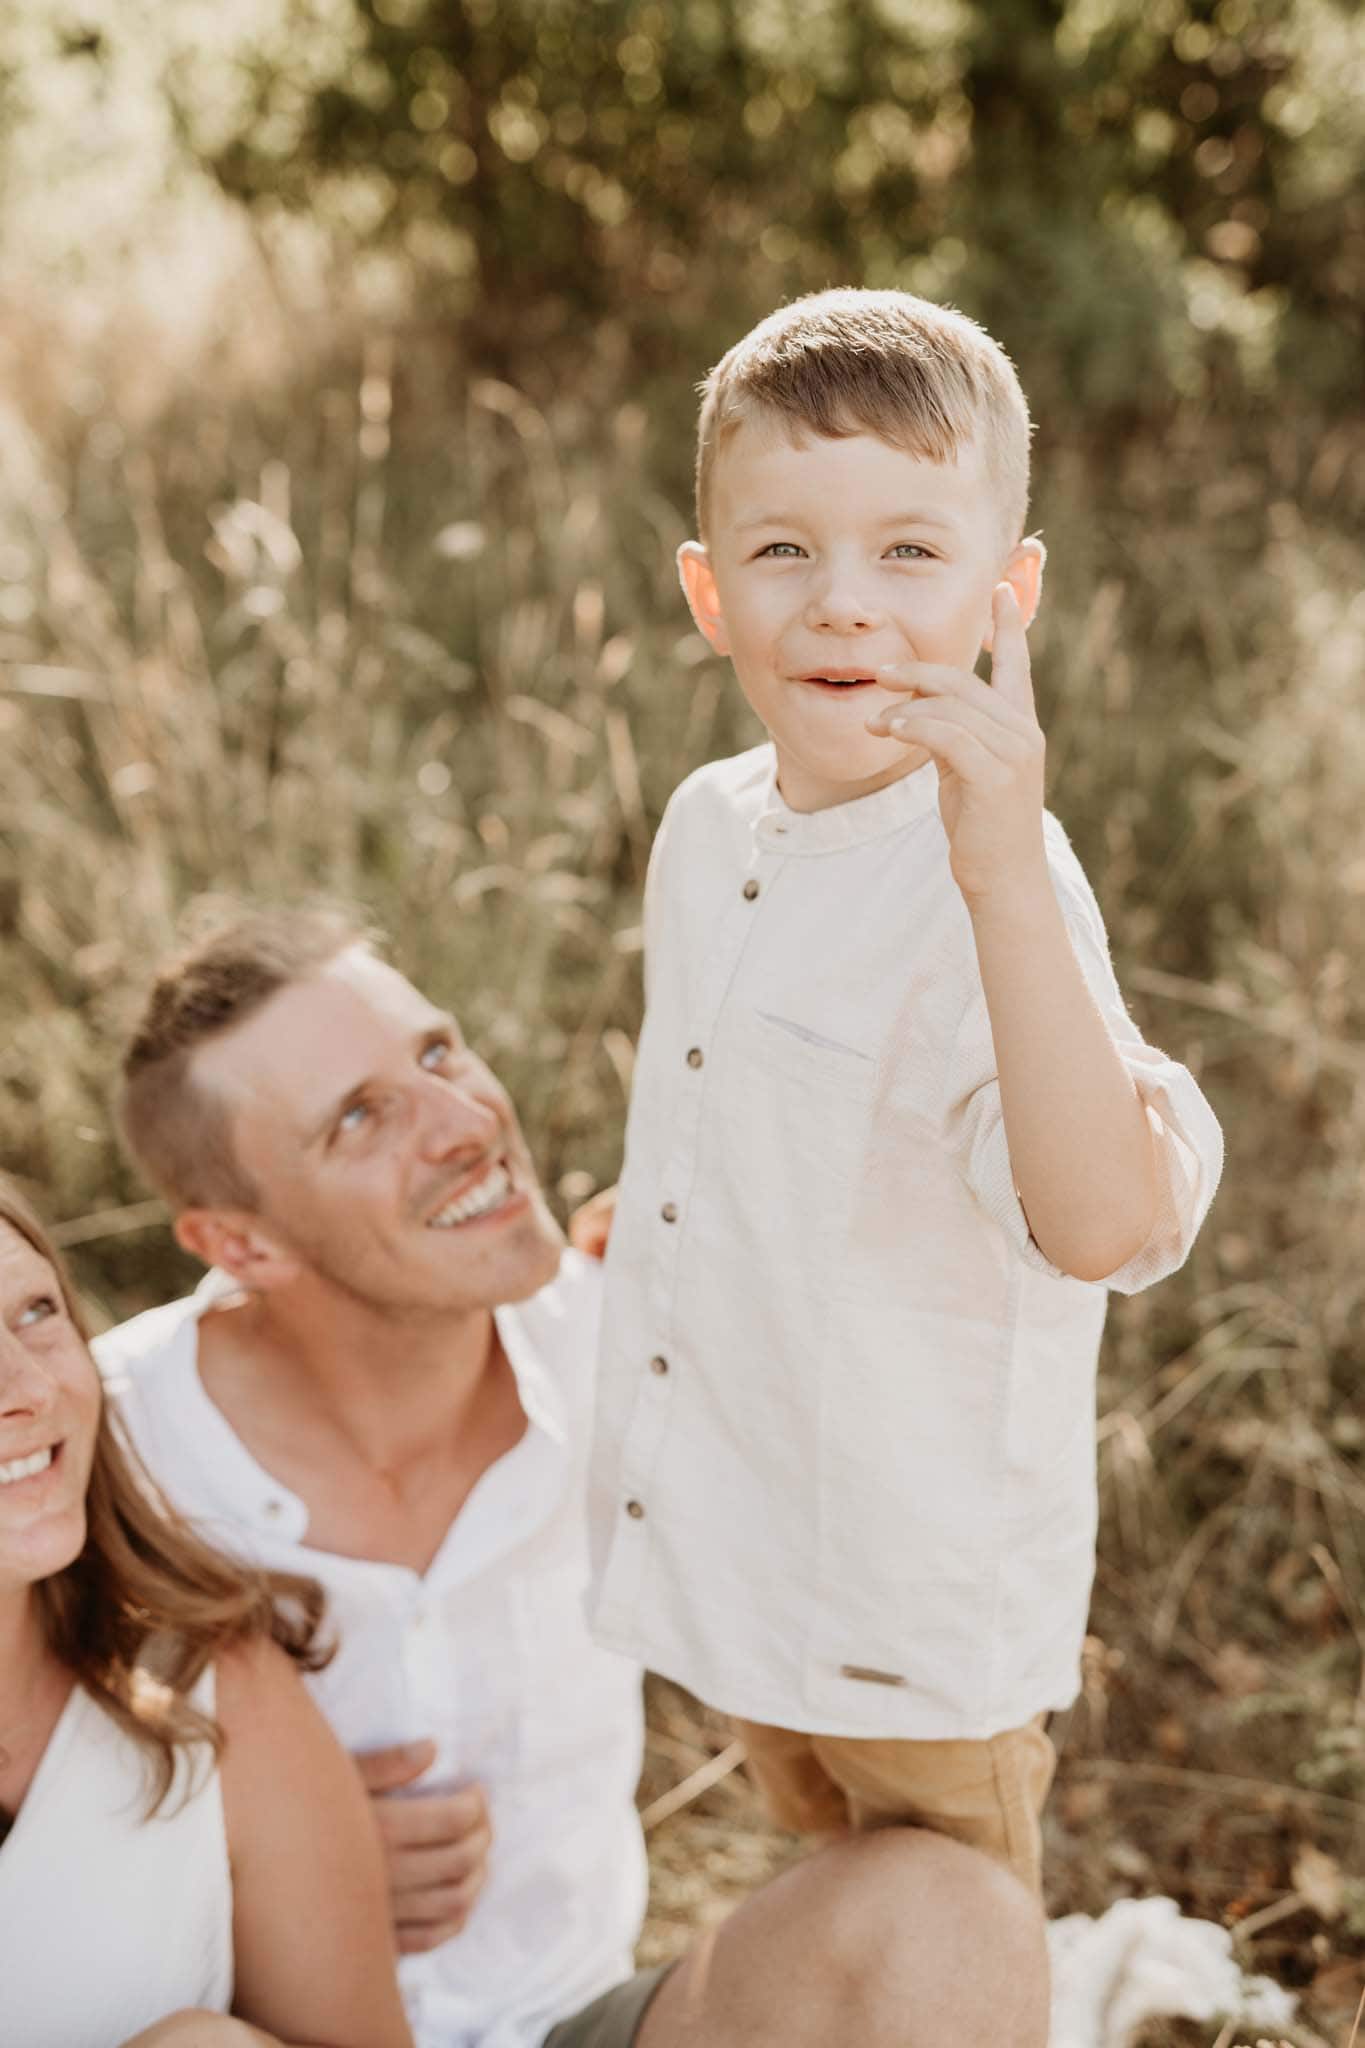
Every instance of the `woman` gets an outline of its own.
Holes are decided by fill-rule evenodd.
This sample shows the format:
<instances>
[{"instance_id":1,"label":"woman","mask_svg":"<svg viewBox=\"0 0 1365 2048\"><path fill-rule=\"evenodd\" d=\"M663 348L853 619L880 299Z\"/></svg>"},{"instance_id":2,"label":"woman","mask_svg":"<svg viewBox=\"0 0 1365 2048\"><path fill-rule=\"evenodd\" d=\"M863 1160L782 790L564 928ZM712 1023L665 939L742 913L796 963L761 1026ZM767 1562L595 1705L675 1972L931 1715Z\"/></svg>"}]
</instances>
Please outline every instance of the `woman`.
<instances>
[{"instance_id":1,"label":"woman","mask_svg":"<svg viewBox=\"0 0 1365 2048\"><path fill-rule=\"evenodd\" d=\"M396 1985L381 1856L358 1775L309 1700L293 1666L315 1666L320 1599L312 1584L251 1574L220 1558L161 1510L115 1440L68 1286L42 1228L11 1186L0 1178L0 2041L18 2048L412 2048Z\"/></svg>"}]
</instances>

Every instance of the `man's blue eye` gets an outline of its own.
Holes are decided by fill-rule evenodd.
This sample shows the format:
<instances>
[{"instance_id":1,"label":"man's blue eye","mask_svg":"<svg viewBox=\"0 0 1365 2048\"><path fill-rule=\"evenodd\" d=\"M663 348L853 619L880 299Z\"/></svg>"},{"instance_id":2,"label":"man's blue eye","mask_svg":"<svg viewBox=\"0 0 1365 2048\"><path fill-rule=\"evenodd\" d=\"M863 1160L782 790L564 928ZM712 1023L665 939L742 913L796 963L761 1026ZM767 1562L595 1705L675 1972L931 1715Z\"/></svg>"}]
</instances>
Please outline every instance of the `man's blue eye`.
<instances>
[{"instance_id":1,"label":"man's blue eye","mask_svg":"<svg viewBox=\"0 0 1365 2048\"><path fill-rule=\"evenodd\" d=\"M25 1327L34 1322L44 1321L58 1314L59 1308L55 1298L49 1295L42 1295L28 1303L18 1319L20 1327Z\"/></svg>"}]
</instances>

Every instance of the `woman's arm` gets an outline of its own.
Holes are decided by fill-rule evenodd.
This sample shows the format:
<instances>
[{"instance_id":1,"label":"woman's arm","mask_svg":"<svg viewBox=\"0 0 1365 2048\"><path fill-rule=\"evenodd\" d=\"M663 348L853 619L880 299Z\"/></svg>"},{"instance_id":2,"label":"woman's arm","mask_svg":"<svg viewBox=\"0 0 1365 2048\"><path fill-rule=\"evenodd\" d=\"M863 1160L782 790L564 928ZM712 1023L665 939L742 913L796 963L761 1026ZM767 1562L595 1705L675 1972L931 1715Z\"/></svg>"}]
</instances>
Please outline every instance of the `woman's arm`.
<instances>
[{"instance_id":1,"label":"woman's arm","mask_svg":"<svg viewBox=\"0 0 1365 2048\"><path fill-rule=\"evenodd\" d=\"M397 1986L387 1890L381 1850L367 1800L353 1762L342 1750L284 1654L272 1644L259 1643L223 1656L217 1666L217 1715L225 1737L221 1777L234 1891L235 2015L282 2048L413 2048Z\"/></svg>"}]
</instances>

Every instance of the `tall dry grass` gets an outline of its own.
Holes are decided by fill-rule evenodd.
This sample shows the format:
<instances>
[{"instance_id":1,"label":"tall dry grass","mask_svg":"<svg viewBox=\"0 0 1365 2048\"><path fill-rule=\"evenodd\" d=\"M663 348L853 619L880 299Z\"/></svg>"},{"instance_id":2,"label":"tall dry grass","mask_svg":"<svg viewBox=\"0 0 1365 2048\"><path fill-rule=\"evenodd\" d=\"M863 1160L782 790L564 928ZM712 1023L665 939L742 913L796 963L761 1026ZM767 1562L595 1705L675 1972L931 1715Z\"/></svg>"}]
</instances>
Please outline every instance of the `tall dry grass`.
<instances>
[{"instance_id":1,"label":"tall dry grass","mask_svg":"<svg viewBox=\"0 0 1365 2048\"><path fill-rule=\"evenodd\" d=\"M638 1013L639 892L653 823L670 788L693 765L755 737L725 675L686 627L670 561L687 515L656 479L676 474L689 397L680 374L677 419L652 418L620 393L570 393L549 417L504 385L462 382L416 337L275 358L274 376L245 390L227 374L147 399L125 409L109 391L75 410L60 357L12 348L0 491L0 1151L66 1227L85 1289L107 1317L165 1293L183 1277L157 1219L111 1145L105 1108L126 1004L191 896L205 889L288 895L325 887L366 901L414 976L452 1004L515 1093L550 1186L567 1206L614 1174ZM1365 1938L1365 1492L1362 992L1365 939L1365 599L1359 589L1365 434L1188 420L1160 445L1097 454L1057 435L1041 455L1038 509L1051 552L1048 600L1033 639L1056 808L1074 835L1108 916L1121 976L1148 1033L1196 1066L1228 1129L1228 1178L1204 1237L1181 1278L1115 1310L1103 1359L1099 1426L1105 1520L1085 1696L1070 1725L1052 1826L1053 1905L1096 1908L1120 1891L1156 1886L1248 1925L1255 1959L1331 2001ZM655 1829L655 1954L791 1850L759 1829L739 1780L728 1775ZM647 1794L658 1795L725 1741L687 1701L658 1692Z\"/></svg>"}]
</instances>

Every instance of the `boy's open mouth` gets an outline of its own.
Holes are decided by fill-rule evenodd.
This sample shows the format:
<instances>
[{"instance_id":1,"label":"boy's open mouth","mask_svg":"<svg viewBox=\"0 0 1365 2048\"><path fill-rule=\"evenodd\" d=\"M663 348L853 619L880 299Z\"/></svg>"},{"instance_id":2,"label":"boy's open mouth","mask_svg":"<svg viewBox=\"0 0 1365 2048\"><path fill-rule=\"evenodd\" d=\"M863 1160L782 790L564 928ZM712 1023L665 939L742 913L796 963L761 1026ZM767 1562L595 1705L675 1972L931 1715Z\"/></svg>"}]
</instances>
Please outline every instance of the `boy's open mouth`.
<instances>
[{"instance_id":1,"label":"boy's open mouth","mask_svg":"<svg viewBox=\"0 0 1365 2048\"><path fill-rule=\"evenodd\" d=\"M843 692L875 686L875 677L862 673L836 670L831 673L809 674L798 679L803 682L826 690Z\"/></svg>"}]
</instances>

